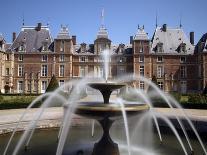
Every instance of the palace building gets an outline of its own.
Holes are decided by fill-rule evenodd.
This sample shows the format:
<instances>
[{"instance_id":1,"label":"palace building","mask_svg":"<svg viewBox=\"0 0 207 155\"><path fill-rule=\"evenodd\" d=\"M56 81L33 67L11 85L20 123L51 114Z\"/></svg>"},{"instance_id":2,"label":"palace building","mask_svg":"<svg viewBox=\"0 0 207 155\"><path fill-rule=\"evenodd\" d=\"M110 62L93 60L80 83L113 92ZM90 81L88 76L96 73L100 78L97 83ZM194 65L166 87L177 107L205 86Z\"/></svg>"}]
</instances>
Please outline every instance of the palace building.
<instances>
[{"instance_id":1,"label":"palace building","mask_svg":"<svg viewBox=\"0 0 207 155\"><path fill-rule=\"evenodd\" d=\"M6 43L4 37L0 34L0 87L1 93L15 93L38 94L44 93L53 75L55 75L61 85L70 80L76 78L81 78L86 76L103 77L104 72L103 67L103 59L101 55L103 50L108 49L111 55L109 71L109 78L113 79L125 74L132 74L141 75L151 80L156 77L159 88L167 92L173 91L183 93L202 92L207 83L207 34L203 35L197 44L194 43L194 32L190 33L189 39L181 27L177 28L170 28L165 24L160 27L156 27L153 37L149 38L143 27L138 27L137 32L134 36L131 36L128 44L113 44L109 37L107 30L102 24L93 43L91 44L82 43L78 44L75 36L71 36L67 27L61 26L60 31L57 36L53 39L49 27L38 23L37 26L23 26L17 36L13 32L13 40L11 44ZM147 90L149 86L143 81L135 81L132 86Z\"/></svg>"}]
</instances>

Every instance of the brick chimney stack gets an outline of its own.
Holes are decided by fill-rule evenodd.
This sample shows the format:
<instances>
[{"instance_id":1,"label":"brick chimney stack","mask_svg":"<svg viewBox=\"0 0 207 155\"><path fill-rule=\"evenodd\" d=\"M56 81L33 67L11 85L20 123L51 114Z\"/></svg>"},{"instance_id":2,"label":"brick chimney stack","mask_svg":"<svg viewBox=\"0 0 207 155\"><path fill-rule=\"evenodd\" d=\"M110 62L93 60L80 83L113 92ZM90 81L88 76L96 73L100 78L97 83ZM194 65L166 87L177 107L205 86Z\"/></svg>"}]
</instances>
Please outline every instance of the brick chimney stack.
<instances>
[{"instance_id":1,"label":"brick chimney stack","mask_svg":"<svg viewBox=\"0 0 207 155\"><path fill-rule=\"evenodd\" d=\"M38 23L36 29L35 27L36 31L40 31L42 26L42 23Z\"/></svg>"},{"instance_id":2,"label":"brick chimney stack","mask_svg":"<svg viewBox=\"0 0 207 155\"><path fill-rule=\"evenodd\" d=\"M190 42L193 46L194 44L194 32L190 32Z\"/></svg>"},{"instance_id":3,"label":"brick chimney stack","mask_svg":"<svg viewBox=\"0 0 207 155\"><path fill-rule=\"evenodd\" d=\"M16 38L16 32L13 32L12 35L12 42L14 42Z\"/></svg>"}]
</instances>

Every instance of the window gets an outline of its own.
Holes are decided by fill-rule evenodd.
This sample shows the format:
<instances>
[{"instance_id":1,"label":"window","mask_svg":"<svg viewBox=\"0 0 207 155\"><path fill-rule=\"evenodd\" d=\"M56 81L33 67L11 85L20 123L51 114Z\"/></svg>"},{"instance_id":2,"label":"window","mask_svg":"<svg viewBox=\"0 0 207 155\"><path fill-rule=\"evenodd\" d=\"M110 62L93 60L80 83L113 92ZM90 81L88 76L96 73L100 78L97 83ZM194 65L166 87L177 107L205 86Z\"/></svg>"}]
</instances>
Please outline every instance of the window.
<instances>
[{"instance_id":1,"label":"window","mask_svg":"<svg viewBox=\"0 0 207 155\"><path fill-rule=\"evenodd\" d=\"M60 80L59 82L59 86L65 85L64 84L64 80Z\"/></svg>"},{"instance_id":2,"label":"window","mask_svg":"<svg viewBox=\"0 0 207 155\"><path fill-rule=\"evenodd\" d=\"M164 72L163 66L158 66L157 69L157 77L160 78L163 76Z\"/></svg>"},{"instance_id":3,"label":"window","mask_svg":"<svg viewBox=\"0 0 207 155\"><path fill-rule=\"evenodd\" d=\"M6 54L6 60L9 60L9 54Z\"/></svg>"},{"instance_id":4,"label":"window","mask_svg":"<svg viewBox=\"0 0 207 155\"><path fill-rule=\"evenodd\" d=\"M100 67L99 70L99 77L103 77L104 73L104 71L102 67Z\"/></svg>"},{"instance_id":5,"label":"window","mask_svg":"<svg viewBox=\"0 0 207 155\"><path fill-rule=\"evenodd\" d=\"M23 76L23 65L18 65L18 76Z\"/></svg>"},{"instance_id":6,"label":"window","mask_svg":"<svg viewBox=\"0 0 207 155\"><path fill-rule=\"evenodd\" d=\"M139 56L139 62L144 62L144 56Z\"/></svg>"},{"instance_id":7,"label":"window","mask_svg":"<svg viewBox=\"0 0 207 155\"><path fill-rule=\"evenodd\" d=\"M163 62L163 57L162 56L158 56L157 58L157 62Z\"/></svg>"},{"instance_id":8,"label":"window","mask_svg":"<svg viewBox=\"0 0 207 155\"><path fill-rule=\"evenodd\" d=\"M60 52L64 52L64 41L61 41L60 50Z\"/></svg>"},{"instance_id":9,"label":"window","mask_svg":"<svg viewBox=\"0 0 207 155\"><path fill-rule=\"evenodd\" d=\"M18 57L19 62L20 61L23 61L23 55L21 53Z\"/></svg>"},{"instance_id":10,"label":"window","mask_svg":"<svg viewBox=\"0 0 207 155\"><path fill-rule=\"evenodd\" d=\"M126 62L126 58L124 57L119 57L119 62L121 63Z\"/></svg>"},{"instance_id":11,"label":"window","mask_svg":"<svg viewBox=\"0 0 207 155\"><path fill-rule=\"evenodd\" d=\"M180 52L186 52L186 44L185 43L181 43L180 48Z\"/></svg>"},{"instance_id":12,"label":"window","mask_svg":"<svg viewBox=\"0 0 207 155\"><path fill-rule=\"evenodd\" d=\"M186 70L186 66L180 66L180 74L181 78L185 78L187 76L186 73L187 73Z\"/></svg>"},{"instance_id":13,"label":"window","mask_svg":"<svg viewBox=\"0 0 207 155\"><path fill-rule=\"evenodd\" d=\"M126 66L118 66L118 75L122 75L126 73Z\"/></svg>"},{"instance_id":14,"label":"window","mask_svg":"<svg viewBox=\"0 0 207 155\"><path fill-rule=\"evenodd\" d=\"M163 82L158 82L158 86L162 91L163 89Z\"/></svg>"},{"instance_id":15,"label":"window","mask_svg":"<svg viewBox=\"0 0 207 155\"><path fill-rule=\"evenodd\" d=\"M183 63L187 62L186 61L186 57L185 56L181 56L180 58L180 62Z\"/></svg>"},{"instance_id":16,"label":"window","mask_svg":"<svg viewBox=\"0 0 207 155\"><path fill-rule=\"evenodd\" d=\"M62 53L59 58L59 61L62 62L64 61L64 55Z\"/></svg>"},{"instance_id":17,"label":"window","mask_svg":"<svg viewBox=\"0 0 207 155\"><path fill-rule=\"evenodd\" d=\"M181 93L186 93L187 89L187 82L185 81L181 81L180 84Z\"/></svg>"},{"instance_id":18,"label":"window","mask_svg":"<svg viewBox=\"0 0 207 155\"><path fill-rule=\"evenodd\" d=\"M48 56L46 55L42 55L42 61L46 62L48 60Z\"/></svg>"},{"instance_id":19,"label":"window","mask_svg":"<svg viewBox=\"0 0 207 155\"><path fill-rule=\"evenodd\" d=\"M144 81L140 81L139 85L140 84L139 86L141 90L144 90Z\"/></svg>"},{"instance_id":20,"label":"window","mask_svg":"<svg viewBox=\"0 0 207 155\"><path fill-rule=\"evenodd\" d=\"M6 76L10 75L9 74L9 68L6 68Z\"/></svg>"},{"instance_id":21,"label":"window","mask_svg":"<svg viewBox=\"0 0 207 155\"><path fill-rule=\"evenodd\" d=\"M80 77L84 77L85 75L85 66L80 66Z\"/></svg>"},{"instance_id":22,"label":"window","mask_svg":"<svg viewBox=\"0 0 207 155\"><path fill-rule=\"evenodd\" d=\"M140 76L144 76L144 66L140 66L139 70L140 68Z\"/></svg>"},{"instance_id":23,"label":"window","mask_svg":"<svg viewBox=\"0 0 207 155\"><path fill-rule=\"evenodd\" d=\"M198 77L201 77L202 76L201 67L203 66L199 65L198 68Z\"/></svg>"},{"instance_id":24,"label":"window","mask_svg":"<svg viewBox=\"0 0 207 155\"><path fill-rule=\"evenodd\" d=\"M46 75L47 77L48 70L47 65L42 65L41 72L41 76L45 77Z\"/></svg>"},{"instance_id":25,"label":"window","mask_svg":"<svg viewBox=\"0 0 207 155\"><path fill-rule=\"evenodd\" d=\"M45 93L45 92L47 88L47 81L42 81L41 88L41 93Z\"/></svg>"},{"instance_id":26,"label":"window","mask_svg":"<svg viewBox=\"0 0 207 155\"><path fill-rule=\"evenodd\" d=\"M19 50L20 52L25 50L25 48L24 44L23 44L19 46Z\"/></svg>"},{"instance_id":27,"label":"window","mask_svg":"<svg viewBox=\"0 0 207 155\"><path fill-rule=\"evenodd\" d=\"M18 86L17 84L18 89L18 93L23 93L23 81L18 81Z\"/></svg>"},{"instance_id":28,"label":"window","mask_svg":"<svg viewBox=\"0 0 207 155\"><path fill-rule=\"evenodd\" d=\"M163 51L163 42L162 44L161 42L157 44L157 51L158 53L162 53Z\"/></svg>"},{"instance_id":29,"label":"window","mask_svg":"<svg viewBox=\"0 0 207 155\"><path fill-rule=\"evenodd\" d=\"M143 53L143 51L144 51L142 42L140 42L140 51L138 52Z\"/></svg>"},{"instance_id":30,"label":"window","mask_svg":"<svg viewBox=\"0 0 207 155\"><path fill-rule=\"evenodd\" d=\"M28 86L28 92L32 91L31 90L31 83L29 82L27 86Z\"/></svg>"},{"instance_id":31,"label":"window","mask_svg":"<svg viewBox=\"0 0 207 155\"><path fill-rule=\"evenodd\" d=\"M87 57L84 56L80 57L80 61L83 62L87 61L86 60L86 58Z\"/></svg>"},{"instance_id":32,"label":"window","mask_svg":"<svg viewBox=\"0 0 207 155\"><path fill-rule=\"evenodd\" d=\"M42 47L42 51L47 51L48 50L48 46L47 43L44 43Z\"/></svg>"},{"instance_id":33,"label":"window","mask_svg":"<svg viewBox=\"0 0 207 155\"><path fill-rule=\"evenodd\" d=\"M62 76L60 77L64 76L64 65L60 65L59 70L59 76Z\"/></svg>"}]
</instances>

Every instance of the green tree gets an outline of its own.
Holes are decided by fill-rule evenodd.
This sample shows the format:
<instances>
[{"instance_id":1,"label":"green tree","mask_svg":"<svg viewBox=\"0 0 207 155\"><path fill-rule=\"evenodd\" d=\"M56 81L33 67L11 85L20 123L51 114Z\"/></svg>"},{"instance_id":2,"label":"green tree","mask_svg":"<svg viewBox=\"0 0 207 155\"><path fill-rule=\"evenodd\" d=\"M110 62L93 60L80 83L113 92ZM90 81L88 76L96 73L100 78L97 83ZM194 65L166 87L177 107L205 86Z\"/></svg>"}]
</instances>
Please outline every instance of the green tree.
<instances>
[{"instance_id":1,"label":"green tree","mask_svg":"<svg viewBox=\"0 0 207 155\"><path fill-rule=\"evenodd\" d=\"M58 82L55 76L56 75L53 75L48 86L46 90L46 92L51 92L58 88L59 86Z\"/></svg>"}]
</instances>

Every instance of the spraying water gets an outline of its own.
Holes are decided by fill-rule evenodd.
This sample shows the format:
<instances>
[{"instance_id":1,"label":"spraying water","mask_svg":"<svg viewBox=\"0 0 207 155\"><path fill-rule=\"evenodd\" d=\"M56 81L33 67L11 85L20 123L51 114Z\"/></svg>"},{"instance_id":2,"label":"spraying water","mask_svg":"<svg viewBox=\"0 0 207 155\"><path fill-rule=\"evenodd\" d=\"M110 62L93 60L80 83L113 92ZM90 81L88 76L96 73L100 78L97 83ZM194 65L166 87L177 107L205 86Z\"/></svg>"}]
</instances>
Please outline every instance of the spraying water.
<instances>
[{"instance_id":1,"label":"spraying water","mask_svg":"<svg viewBox=\"0 0 207 155\"><path fill-rule=\"evenodd\" d=\"M103 52L104 66L104 76L106 83L108 81L109 69L109 65L110 55L109 50L104 50Z\"/></svg>"}]
</instances>

